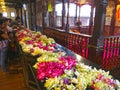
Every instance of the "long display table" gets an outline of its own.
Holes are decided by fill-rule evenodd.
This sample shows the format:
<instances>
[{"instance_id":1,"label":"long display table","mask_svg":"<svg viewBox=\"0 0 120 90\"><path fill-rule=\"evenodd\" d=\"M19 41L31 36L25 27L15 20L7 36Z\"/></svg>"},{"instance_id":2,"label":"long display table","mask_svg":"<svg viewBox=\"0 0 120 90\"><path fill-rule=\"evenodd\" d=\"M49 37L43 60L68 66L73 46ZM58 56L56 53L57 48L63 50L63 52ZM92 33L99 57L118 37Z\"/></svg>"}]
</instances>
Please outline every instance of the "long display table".
<instances>
[{"instance_id":1,"label":"long display table","mask_svg":"<svg viewBox=\"0 0 120 90\"><path fill-rule=\"evenodd\" d=\"M24 81L27 87L34 90L109 90L120 90L120 84L118 80L114 80L114 78L110 75L108 74L110 73L103 70L99 68L101 67L88 60L79 55L64 47L60 45L55 43L54 40L38 33L29 31L30 30L25 30L27 31L20 31L17 36L18 36L19 43L16 43L19 45L17 45L19 49L23 66L24 76Z\"/></svg>"},{"instance_id":2,"label":"long display table","mask_svg":"<svg viewBox=\"0 0 120 90\"><path fill-rule=\"evenodd\" d=\"M22 60L24 71L24 80L27 87L34 90L47 90L44 86L44 80L38 81L36 77L35 70L33 67L33 65L34 65L36 61L39 56L32 56L31 54L25 53L22 51ZM100 69L101 67L90 61L83 57L79 55L64 47L58 44L57 45L57 50L59 51L66 52L66 55L69 55L74 57L78 59L80 62L86 64L84 65L88 65L92 67L92 68L96 67L94 68ZM91 89L87 88L89 89L85 89L88 90L93 90Z\"/></svg>"}]
</instances>

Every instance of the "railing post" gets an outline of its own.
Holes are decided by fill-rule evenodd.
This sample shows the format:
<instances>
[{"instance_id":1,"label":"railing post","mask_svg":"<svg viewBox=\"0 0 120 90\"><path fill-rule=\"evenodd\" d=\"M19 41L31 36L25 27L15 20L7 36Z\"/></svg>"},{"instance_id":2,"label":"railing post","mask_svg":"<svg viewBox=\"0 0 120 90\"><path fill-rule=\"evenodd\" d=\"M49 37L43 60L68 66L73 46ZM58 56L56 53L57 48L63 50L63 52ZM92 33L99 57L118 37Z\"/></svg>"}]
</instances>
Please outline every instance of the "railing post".
<instances>
[{"instance_id":1,"label":"railing post","mask_svg":"<svg viewBox=\"0 0 120 90\"><path fill-rule=\"evenodd\" d=\"M102 50L103 48L104 38L103 33L105 20L106 12L106 7L108 3L108 0L94 0L96 8L95 17L94 23L94 27L92 35L92 38L90 39L89 52L89 60L93 61L98 64L101 64L102 56L101 58L102 54Z\"/></svg>"}]
</instances>

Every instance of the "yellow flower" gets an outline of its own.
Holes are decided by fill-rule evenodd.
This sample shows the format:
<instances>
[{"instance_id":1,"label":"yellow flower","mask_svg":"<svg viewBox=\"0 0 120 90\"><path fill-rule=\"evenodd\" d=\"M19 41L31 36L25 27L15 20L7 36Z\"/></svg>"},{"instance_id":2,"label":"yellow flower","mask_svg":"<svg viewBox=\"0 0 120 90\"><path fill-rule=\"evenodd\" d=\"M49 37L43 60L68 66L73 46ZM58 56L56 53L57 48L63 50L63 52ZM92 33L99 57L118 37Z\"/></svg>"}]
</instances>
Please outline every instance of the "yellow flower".
<instances>
[{"instance_id":1,"label":"yellow flower","mask_svg":"<svg viewBox=\"0 0 120 90\"><path fill-rule=\"evenodd\" d=\"M35 47L34 50L34 52L30 54L34 55L33 56L42 54L43 52L44 54L44 50L42 49L37 48L39 47Z\"/></svg>"},{"instance_id":2,"label":"yellow flower","mask_svg":"<svg viewBox=\"0 0 120 90\"><path fill-rule=\"evenodd\" d=\"M36 70L38 68L38 64L40 63L37 63L33 66Z\"/></svg>"},{"instance_id":3,"label":"yellow flower","mask_svg":"<svg viewBox=\"0 0 120 90\"><path fill-rule=\"evenodd\" d=\"M47 82L43 85L49 90L52 90L50 89L54 88L59 84L60 78L54 77L56 78L49 78L49 79L45 81Z\"/></svg>"},{"instance_id":4,"label":"yellow flower","mask_svg":"<svg viewBox=\"0 0 120 90\"><path fill-rule=\"evenodd\" d=\"M58 87L54 87L56 88L53 90L62 90Z\"/></svg>"},{"instance_id":5,"label":"yellow flower","mask_svg":"<svg viewBox=\"0 0 120 90\"><path fill-rule=\"evenodd\" d=\"M38 62L52 62L50 61L54 62L58 61L58 55L59 54L50 52L46 52L43 54L38 58L37 59Z\"/></svg>"}]
</instances>

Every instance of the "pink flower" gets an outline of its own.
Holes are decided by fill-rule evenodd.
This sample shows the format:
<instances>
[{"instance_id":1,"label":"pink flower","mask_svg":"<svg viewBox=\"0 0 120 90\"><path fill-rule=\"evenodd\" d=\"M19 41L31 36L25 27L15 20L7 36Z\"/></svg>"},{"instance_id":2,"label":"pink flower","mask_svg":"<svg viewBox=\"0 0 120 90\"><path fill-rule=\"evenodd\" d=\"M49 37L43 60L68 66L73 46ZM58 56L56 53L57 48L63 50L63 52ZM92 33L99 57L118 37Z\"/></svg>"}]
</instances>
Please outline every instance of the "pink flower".
<instances>
[{"instance_id":1,"label":"pink flower","mask_svg":"<svg viewBox=\"0 0 120 90\"><path fill-rule=\"evenodd\" d=\"M64 64L66 67L66 69L70 69L74 66L76 65L76 59L74 57L70 56L63 56L58 59L63 62L61 63Z\"/></svg>"},{"instance_id":2,"label":"pink flower","mask_svg":"<svg viewBox=\"0 0 120 90\"><path fill-rule=\"evenodd\" d=\"M31 53L35 51L34 50L33 48L30 48L30 51Z\"/></svg>"},{"instance_id":3,"label":"pink flower","mask_svg":"<svg viewBox=\"0 0 120 90\"><path fill-rule=\"evenodd\" d=\"M24 43L29 44L33 44L33 42L34 41L28 40Z\"/></svg>"},{"instance_id":4,"label":"pink flower","mask_svg":"<svg viewBox=\"0 0 120 90\"><path fill-rule=\"evenodd\" d=\"M57 76L59 76L63 74L64 72L65 66L62 64L58 62L42 62L38 64L38 68L36 72L37 78L38 80L42 80L46 78L46 77L53 78Z\"/></svg>"},{"instance_id":5,"label":"pink flower","mask_svg":"<svg viewBox=\"0 0 120 90\"><path fill-rule=\"evenodd\" d=\"M58 59L62 62L42 62L38 64L38 68L36 72L37 78L38 80L42 80L46 78L46 77L51 78L55 78L53 77L59 76L63 74L65 69L71 69L74 65L75 67L76 63L75 58L74 58L70 56L63 56L60 58ZM66 64L67 62L67 66Z\"/></svg>"}]
</instances>

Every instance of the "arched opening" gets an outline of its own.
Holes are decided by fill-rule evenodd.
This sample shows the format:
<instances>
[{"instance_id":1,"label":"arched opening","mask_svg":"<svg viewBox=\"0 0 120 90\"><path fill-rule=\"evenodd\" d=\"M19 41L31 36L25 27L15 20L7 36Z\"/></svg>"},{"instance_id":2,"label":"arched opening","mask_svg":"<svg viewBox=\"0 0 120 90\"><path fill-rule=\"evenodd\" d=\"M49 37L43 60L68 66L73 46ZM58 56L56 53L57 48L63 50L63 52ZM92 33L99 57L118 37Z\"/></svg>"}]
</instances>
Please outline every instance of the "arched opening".
<instances>
[{"instance_id":1,"label":"arched opening","mask_svg":"<svg viewBox=\"0 0 120 90\"><path fill-rule=\"evenodd\" d=\"M90 17L91 15L90 16L91 12L91 5L87 4L83 5L79 6L81 5L77 5L74 3L70 3L69 14L69 22L70 26L75 26L75 23L74 23L76 15L76 8L77 10L77 19L80 15L80 21L82 22L81 26L89 26ZM56 24L57 26L61 26L62 11L62 3L58 4L56 4L55 7L55 13L57 18L56 19ZM65 3L65 12L66 10L65 16L67 16L67 11L68 11L67 7L67 3ZM66 17L65 19L65 24L66 22ZM80 8L80 13L79 11Z\"/></svg>"}]
</instances>

